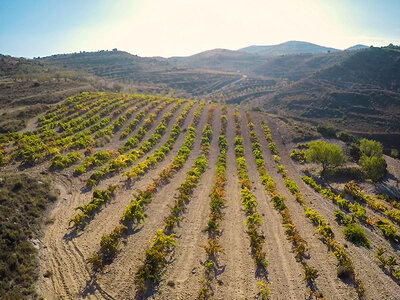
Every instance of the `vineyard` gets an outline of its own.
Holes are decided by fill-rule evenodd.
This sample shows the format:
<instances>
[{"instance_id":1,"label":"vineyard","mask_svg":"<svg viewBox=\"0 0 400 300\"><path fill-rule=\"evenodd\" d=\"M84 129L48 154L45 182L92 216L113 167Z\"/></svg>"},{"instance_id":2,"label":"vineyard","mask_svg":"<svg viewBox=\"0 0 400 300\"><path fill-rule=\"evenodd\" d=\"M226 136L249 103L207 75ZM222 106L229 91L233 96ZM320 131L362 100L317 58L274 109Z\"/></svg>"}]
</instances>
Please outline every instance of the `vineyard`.
<instances>
[{"instance_id":1,"label":"vineyard","mask_svg":"<svg viewBox=\"0 0 400 300\"><path fill-rule=\"evenodd\" d=\"M39 277L36 289L45 299L373 299L400 299L400 202L376 198L353 181L345 182L343 191L330 189L321 180L303 172L302 165L289 157L293 146L284 127L276 120L260 112L246 110L240 106L224 105L202 101L136 94L122 94L99 92L85 92L69 98L39 116L32 130L21 133L8 133L0 136L0 173L5 174L18 171L34 174L49 174L60 193L48 214L39 249ZM254 81L254 93L268 89L267 83ZM292 155L304 160L299 150Z\"/></svg>"}]
</instances>

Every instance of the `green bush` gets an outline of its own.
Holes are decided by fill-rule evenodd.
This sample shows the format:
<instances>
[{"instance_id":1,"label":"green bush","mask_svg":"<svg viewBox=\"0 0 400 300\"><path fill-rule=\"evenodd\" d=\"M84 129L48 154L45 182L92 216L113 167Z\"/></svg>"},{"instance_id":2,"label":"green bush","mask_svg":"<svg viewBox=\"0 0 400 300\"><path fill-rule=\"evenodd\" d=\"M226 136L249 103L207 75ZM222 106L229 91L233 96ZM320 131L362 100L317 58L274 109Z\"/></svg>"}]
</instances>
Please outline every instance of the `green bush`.
<instances>
[{"instance_id":1,"label":"green bush","mask_svg":"<svg viewBox=\"0 0 400 300\"><path fill-rule=\"evenodd\" d=\"M397 149L393 148L392 147L390 154L391 157L395 158L399 158L399 151Z\"/></svg>"},{"instance_id":2,"label":"green bush","mask_svg":"<svg viewBox=\"0 0 400 300\"><path fill-rule=\"evenodd\" d=\"M329 137L336 138L337 131L338 130L330 126L325 126L321 125L317 127L317 131L323 136L325 137Z\"/></svg>"},{"instance_id":3,"label":"green bush","mask_svg":"<svg viewBox=\"0 0 400 300\"><path fill-rule=\"evenodd\" d=\"M383 152L383 147L381 143L377 141L373 140L369 140L364 138L360 140L360 150L361 154L365 155L369 157L377 156L378 157L382 156Z\"/></svg>"},{"instance_id":4,"label":"green bush","mask_svg":"<svg viewBox=\"0 0 400 300\"><path fill-rule=\"evenodd\" d=\"M370 243L361 227L353 224L349 224L344 228L343 232L346 239L350 241L356 245L361 246L368 248L370 248Z\"/></svg>"},{"instance_id":5,"label":"green bush","mask_svg":"<svg viewBox=\"0 0 400 300\"><path fill-rule=\"evenodd\" d=\"M360 159L360 163L361 163L363 169L369 178L375 181L379 181L383 179L386 174L386 170L387 166L385 159L382 157L372 156L374 157L369 157L365 155L362 155Z\"/></svg>"},{"instance_id":6,"label":"green bush","mask_svg":"<svg viewBox=\"0 0 400 300\"><path fill-rule=\"evenodd\" d=\"M385 160L383 157L383 147L381 143L377 141L365 139L360 139L360 159L359 161L364 171L371 180L377 181L382 180L386 173L386 169L387 165Z\"/></svg>"},{"instance_id":7,"label":"green bush","mask_svg":"<svg viewBox=\"0 0 400 300\"><path fill-rule=\"evenodd\" d=\"M342 131L336 134L337 138L343 141L347 144L354 143L358 143L358 138L353 135L349 134L345 132Z\"/></svg>"}]
</instances>

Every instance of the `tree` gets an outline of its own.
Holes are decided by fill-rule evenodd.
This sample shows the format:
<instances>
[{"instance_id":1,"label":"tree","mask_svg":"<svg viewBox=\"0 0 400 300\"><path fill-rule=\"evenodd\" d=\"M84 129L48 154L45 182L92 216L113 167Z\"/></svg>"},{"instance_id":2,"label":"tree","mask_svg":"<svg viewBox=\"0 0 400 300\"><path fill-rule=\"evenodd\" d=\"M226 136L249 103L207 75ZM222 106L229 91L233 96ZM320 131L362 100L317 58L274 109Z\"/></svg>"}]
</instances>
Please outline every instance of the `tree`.
<instances>
[{"instance_id":1,"label":"tree","mask_svg":"<svg viewBox=\"0 0 400 300\"><path fill-rule=\"evenodd\" d=\"M309 148L306 152L306 157L307 161L317 163L322 165L322 174L329 168L337 167L341 165L345 162L345 158L343 154L340 146L333 144L328 143L324 141L317 141L308 143Z\"/></svg>"},{"instance_id":2,"label":"tree","mask_svg":"<svg viewBox=\"0 0 400 300\"><path fill-rule=\"evenodd\" d=\"M360 139L360 159L359 161L361 165L363 170L367 175L370 178L375 181L379 181L384 177L386 173L386 169L387 165L385 160L383 157L383 147L381 143L377 141L365 139Z\"/></svg>"}]
</instances>

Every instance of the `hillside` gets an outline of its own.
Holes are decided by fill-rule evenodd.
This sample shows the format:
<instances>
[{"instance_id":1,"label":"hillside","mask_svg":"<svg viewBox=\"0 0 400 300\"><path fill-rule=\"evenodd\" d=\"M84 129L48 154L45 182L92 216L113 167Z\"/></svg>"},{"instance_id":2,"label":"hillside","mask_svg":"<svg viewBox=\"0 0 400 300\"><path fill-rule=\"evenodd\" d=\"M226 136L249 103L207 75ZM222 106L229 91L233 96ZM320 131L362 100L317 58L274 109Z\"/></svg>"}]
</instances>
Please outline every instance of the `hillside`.
<instances>
[{"instance_id":1,"label":"hillside","mask_svg":"<svg viewBox=\"0 0 400 300\"><path fill-rule=\"evenodd\" d=\"M21 196L32 186L29 196L32 201L50 184L58 190L58 200L49 196L55 203L46 211L42 234L26 231L18 243L10 230L4 236L7 252L3 252L2 274L20 279L22 269L27 278L38 278L37 284L32 281L9 285L8 278L1 276L0 297L25 298L37 294L46 299L62 298L69 299L210 299L257 299L262 297L300 299L395 299L400 293L398 266L380 265L388 256L398 257L399 235L399 203L389 198L376 198L380 186L363 182L349 183L354 189L360 184L374 197L374 206L364 205L365 197L342 198L344 183L308 177L315 166L303 166L290 160L289 155L294 146L281 123L263 113L247 112L244 108L192 100L146 95L96 92L77 95L50 109L33 123L32 131L22 135L1 135L1 194ZM347 236L345 231L353 225L365 235L367 245L361 245ZM11 249L21 244L33 255L17 261ZM394 173L388 173L380 187L393 187ZM13 184L2 180L15 172L21 174ZM29 216L17 215L38 221L42 214L37 212ZM15 226L15 220L3 218L4 226ZM386 250L377 258L378 247ZM40 198L40 210L44 209L44 199ZM35 268L35 257L39 257L39 268ZM36 174L49 178L51 182L45 181ZM341 221L337 218L339 208Z\"/></svg>"},{"instance_id":2,"label":"hillside","mask_svg":"<svg viewBox=\"0 0 400 300\"><path fill-rule=\"evenodd\" d=\"M336 52L338 53L322 54L301 54L280 56L269 59L267 62L260 64L253 69L253 74L269 77L284 79L291 81L296 81L309 76L316 72L340 63L350 56L354 54L353 52Z\"/></svg>"},{"instance_id":3,"label":"hillside","mask_svg":"<svg viewBox=\"0 0 400 300\"><path fill-rule=\"evenodd\" d=\"M251 46L240 49L237 51L241 52L253 54L274 55L300 54L308 53L315 54L320 53L337 52L341 50L333 48L326 47L307 42L295 41L289 41L279 44L275 45L263 46Z\"/></svg>"},{"instance_id":4,"label":"hillside","mask_svg":"<svg viewBox=\"0 0 400 300\"><path fill-rule=\"evenodd\" d=\"M252 54L224 49L214 49L186 57L173 57L168 60L171 64L193 69L205 69L222 71L239 72L246 74L250 73L253 68L262 63L268 60L268 57L261 56L256 54Z\"/></svg>"},{"instance_id":5,"label":"hillside","mask_svg":"<svg viewBox=\"0 0 400 300\"><path fill-rule=\"evenodd\" d=\"M138 92L147 93L167 94L172 92L175 96L186 97L202 96L215 90L240 78L237 74L233 73L197 70L170 64L168 60L163 58L153 58L141 57L117 50L111 51L85 52L70 54L65 54L42 58L41 60L45 61L54 65L61 66L77 71L82 71L105 78L119 81L123 83L128 84Z\"/></svg>"},{"instance_id":6,"label":"hillside","mask_svg":"<svg viewBox=\"0 0 400 300\"><path fill-rule=\"evenodd\" d=\"M278 90L274 93L257 99L257 103L269 109L273 109L296 119L319 124L330 124L338 128L359 134L364 133L374 134L374 137L383 141L393 147L399 147L400 119L400 53L397 49L383 48L370 48L363 50L357 51L343 59L339 63L316 72L309 76Z\"/></svg>"},{"instance_id":7,"label":"hillside","mask_svg":"<svg viewBox=\"0 0 400 300\"><path fill-rule=\"evenodd\" d=\"M10 131L18 131L25 127L29 119L45 111L49 106L62 100L68 96L73 95L85 90L92 90L101 88L98 80L90 76L60 67L53 66L41 61L0 55L0 133L4 133Z\"/></svg>"}]
</instances>

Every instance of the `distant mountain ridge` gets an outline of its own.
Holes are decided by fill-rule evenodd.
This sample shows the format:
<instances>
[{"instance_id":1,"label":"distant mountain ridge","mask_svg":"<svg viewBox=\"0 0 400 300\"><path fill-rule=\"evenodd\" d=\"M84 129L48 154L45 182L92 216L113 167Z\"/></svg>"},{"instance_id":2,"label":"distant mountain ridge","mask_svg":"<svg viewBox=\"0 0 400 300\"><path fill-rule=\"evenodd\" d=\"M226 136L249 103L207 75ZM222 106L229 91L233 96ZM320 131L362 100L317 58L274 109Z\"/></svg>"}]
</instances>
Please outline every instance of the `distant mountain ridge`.
<instances>
[{"instance_id":1,"label":"distant mountain ridge","mask_svg":"<svg viewBox=\"0 0 400 300\"><path fill-rule=\"evenodd\" d=\"M311 43L307 42L297 41L290 41L275 45L264 45L266 46L261 45L259 46L255 45L243 48L238 50L238 52L243 52L251 54L274 55L299 54L309 53L314 54L322 53L337 52L342 51L338 49L326 47Z\"/></svg>"},{"instance_id":2,"label":"distant mountain ridge","mask_svg":"<svg viewBox=\"0 0 400 300\"><path fill-rule=\"evenodd\" d=\"M364 49L369 48L368 46L360 44L356 44L358 45L355 45L351 47L345 49L345 51L351 51Z\"/></svg>"}]
</instances>

